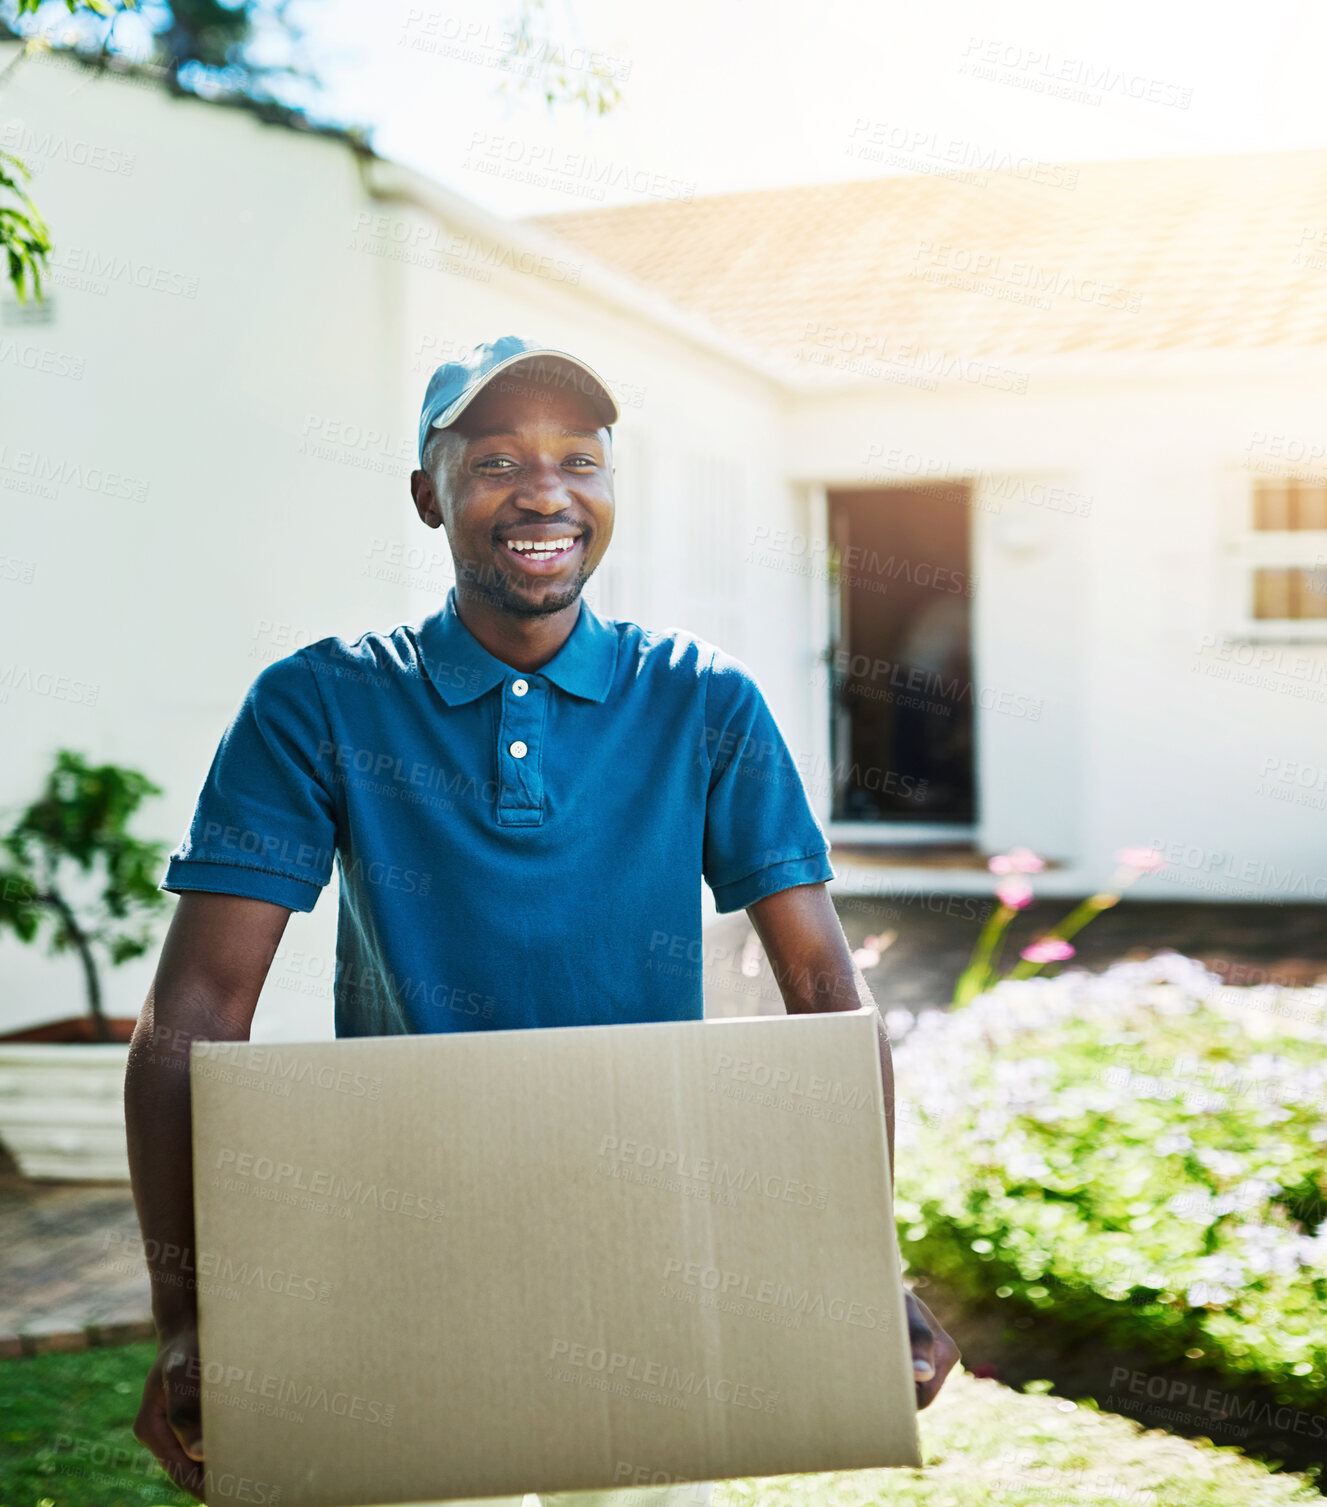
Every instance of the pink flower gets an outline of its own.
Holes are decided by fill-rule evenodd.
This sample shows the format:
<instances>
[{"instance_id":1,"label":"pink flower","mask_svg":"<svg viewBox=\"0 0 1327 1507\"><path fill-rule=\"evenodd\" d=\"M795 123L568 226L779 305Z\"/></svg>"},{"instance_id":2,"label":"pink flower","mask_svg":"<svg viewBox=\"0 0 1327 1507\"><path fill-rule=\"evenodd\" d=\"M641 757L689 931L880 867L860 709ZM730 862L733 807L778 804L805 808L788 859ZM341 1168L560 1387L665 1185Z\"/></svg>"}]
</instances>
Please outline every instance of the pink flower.
<instances>
[{"instance_id":1,"label":"pink flower","mask_svg":"<svg viewBox=\"0 0 1327 1507\"><path fill-rule=\"evenodd\" d=\"M1032 886L1022 877L1013 877L1004 880L996 886L995 894L1002 905L1013 910L1021 910L1030 904L1033 898Z\"/></svg>"},{"instance_id":2,"label":"pink flower","mask_svg":"<svg viewBox=\"0 0 1327 1507\"><path fill-rule=\"evenodd\" d=\"M873 968L879 963L881 955L895 940L897 934L891 931L881 935L874 935L864 938L862 947L853 951L852 960L859 969Z\"/></svg>"},{"instance_id":3,"label":"pink flower","mask_svg":"<svg viewBox=\"0 0 1327 1507\"><path fill-rule=\"evenodd\" d=\"M1166 866L1166 861L1160 851L1154 848L1140 847L1130 847L1118 851L1115 856L1117 863L1140 874L1155 873Z\"/></svg>"},{"instance_id":4,"label":"pink flower","mask_svg":"<svg viewBox=\"0 0 1327 1507\"><path fill-rule=\"evenodd\" d=\"M1045 861L1026 848L1017 848L1006 854L996 855L989 860L988 867L991 872L1002 875L1013 874L1029 874L1039 872L1045 868Z\"/></svg>"},{"instance_id":5,"label":"pink flower","mask_svg":"<svg viewBox=\"0 0 1327 1507\"><path fill-rule=\"evenodd\" d=\"M1075 955L1075 949L1069 942L1061 938L1047 937L1034 942L1022 950L1021 956L1024 960L1038 964L1043 964L1068 960Z\"/></svg>"}]
</instances>

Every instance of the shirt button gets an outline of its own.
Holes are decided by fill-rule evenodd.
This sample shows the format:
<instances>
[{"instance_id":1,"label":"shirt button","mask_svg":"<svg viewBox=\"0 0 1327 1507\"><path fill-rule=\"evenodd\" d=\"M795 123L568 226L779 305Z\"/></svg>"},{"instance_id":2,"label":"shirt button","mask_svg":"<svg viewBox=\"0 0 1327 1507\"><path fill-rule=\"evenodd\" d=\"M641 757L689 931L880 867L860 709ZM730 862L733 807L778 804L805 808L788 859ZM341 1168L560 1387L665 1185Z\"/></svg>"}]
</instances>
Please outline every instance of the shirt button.
<instances>
[{"instance_id":1,"label":"shirt button","mask_svg":"<svg viewBox=\"0 0 1327 1507\"><path fill-rule=\"evenodd\" d=\"M513 757L520 759L524 758L528 751L527 746L523 741L517 740L509 745L509 751Z\"/></svg>"},{"instance_id":2,"label":"shirt button","mask_svg":"<svg viewBox=\"0 0 1327 1507\"><path fill-rule=\"evenodd\" d=\"M517 679L512 684L511 689L514 695L521 697L525 695L529 689L527 680L522 679Z\"/></svg>"}]
</instances>

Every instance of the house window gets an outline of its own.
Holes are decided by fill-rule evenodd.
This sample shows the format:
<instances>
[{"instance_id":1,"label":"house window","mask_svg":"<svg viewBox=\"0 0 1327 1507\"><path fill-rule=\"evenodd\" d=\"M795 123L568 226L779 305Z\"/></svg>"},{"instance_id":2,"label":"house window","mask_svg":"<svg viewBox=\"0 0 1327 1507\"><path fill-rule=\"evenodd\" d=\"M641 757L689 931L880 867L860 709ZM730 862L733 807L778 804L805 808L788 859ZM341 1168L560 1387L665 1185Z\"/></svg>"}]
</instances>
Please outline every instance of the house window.
<instances>
[{"instance_id":1,"label":"house window","mask_svg":"<svg viewBox=\"0 0 1327 1507\"><path fill-rule=\"evenodd\" d=\"M1303 567L1260 567L1255 568L1253 574L1253 617L1259 621L1298 621L1327 617L1327 568Z\"/></svg>"},{"instance_id":2,"label":"house window","mask_svg":"<svg viewBox=\"0 0 1327 1507\"><path fill-rule=\"evenodd\" d=\"M1242 525L1231 542L1231 613L1234 631L1245 638L1327 639L1327 477L1284 476L1253 477L1244 500Z\"/></svg>"}]
</instances>

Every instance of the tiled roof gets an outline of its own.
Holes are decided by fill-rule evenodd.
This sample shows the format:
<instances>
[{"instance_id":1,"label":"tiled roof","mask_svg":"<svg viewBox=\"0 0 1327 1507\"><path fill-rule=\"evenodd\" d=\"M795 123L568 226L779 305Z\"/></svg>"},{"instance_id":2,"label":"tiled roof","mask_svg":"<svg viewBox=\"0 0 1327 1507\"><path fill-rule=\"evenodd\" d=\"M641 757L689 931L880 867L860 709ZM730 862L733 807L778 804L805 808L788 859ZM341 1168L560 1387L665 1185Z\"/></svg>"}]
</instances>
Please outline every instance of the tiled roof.
<instances>
[{"instance_id":1,"label":"tiled roof","mask_svg":"<svg viewBox=\"0 0 1327 1507\"><path fill-rule=\"evenodd\" d=\"M911 351L1010 363L1052 356L1327 346L1327 151L1307 151L1084 164L1040 172L1040 182L1006 171L924 175L741 193L534 217L532 222L575 243L583 253L623 272L810 377L829 351L841 381L856 359L906 365Z\"/></svg>"}]
</instances>

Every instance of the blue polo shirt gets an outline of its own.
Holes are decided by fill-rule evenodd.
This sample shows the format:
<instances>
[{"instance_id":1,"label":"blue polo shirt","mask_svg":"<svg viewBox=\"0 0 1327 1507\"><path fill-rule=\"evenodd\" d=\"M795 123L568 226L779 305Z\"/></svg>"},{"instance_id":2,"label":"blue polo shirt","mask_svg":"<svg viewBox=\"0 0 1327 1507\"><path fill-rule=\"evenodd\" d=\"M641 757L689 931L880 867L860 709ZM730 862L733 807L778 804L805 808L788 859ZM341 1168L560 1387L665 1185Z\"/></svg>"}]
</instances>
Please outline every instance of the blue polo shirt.
<instances>
[{"instance_id":1,"label":"blue polo shirt","mask_svg":"<svg viewBox=\"0 0 1327 1507\"><path fill-rule=\"evenodd\" d=\"M334 1016L337 1036L700 1019L702 1011L701 879L711 886L719 912L733 912L781 889L832 879L827 846L790 753L756 682L742 663L695 636L599 618L583 600L575 628L554 658L537 672L519 672L487 653L458 617L452 591L444 608L416 626L311 644L261 671L221 740L185 839L170 858L162 888L230 893L310 911L337 864L340 874Z\"/></svg>"}]
</instances>

